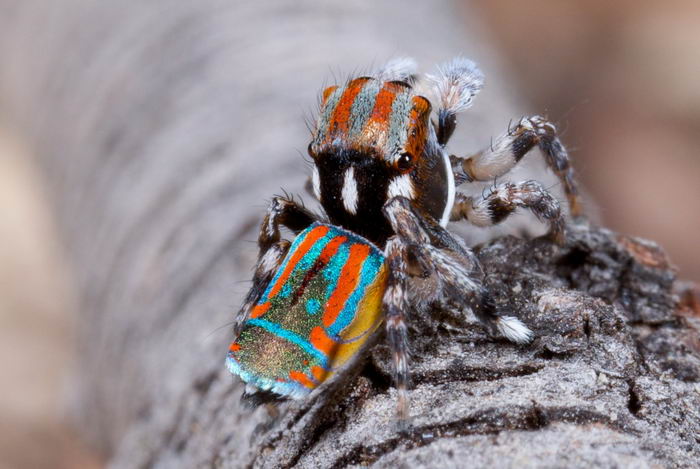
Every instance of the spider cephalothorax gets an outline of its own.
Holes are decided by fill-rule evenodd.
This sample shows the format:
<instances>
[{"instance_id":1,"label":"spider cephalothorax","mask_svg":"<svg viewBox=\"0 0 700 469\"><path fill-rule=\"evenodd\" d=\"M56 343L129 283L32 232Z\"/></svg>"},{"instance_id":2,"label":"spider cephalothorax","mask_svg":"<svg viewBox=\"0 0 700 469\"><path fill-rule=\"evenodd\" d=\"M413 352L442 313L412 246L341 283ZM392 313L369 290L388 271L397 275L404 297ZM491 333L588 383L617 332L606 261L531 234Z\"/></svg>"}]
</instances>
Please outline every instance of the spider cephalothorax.
<instances>
[{"instance_id":1,"label":"spider cephalothorax","mask_svg":"<svg viewBox=\"0 0 700 469\"><path fill-rule=\"evenodd\" d=\"M263 222L259 237L260 252L252 286L233 329L236 337L228 352L227 367L248 383L244 397L301 398L332 376L350 367L349 362L359 358L380 324L385 323L387 341L392 350L401 421L407 420L409 383L407 317L439 309L473 312L489 330L520 344L528 343L534 335L512 312L498 311L490 294L483 286L477 260L465 243L445 229L449 221L465 221L484 228L499 223L521 206L549 224L551 238L558 243L564 241L564 219L558 201L536 181L504 182L473 198L455 190L462 184L474 181L490 181L507 174L534 146L540 149L548 165L562 182L572 215L580 215L580 205L570 160L551 123L538 116L524 118L484 149L466 158L447 154L446 145L456 126L456 114L466 109L482 86L483 76L472 62L459 58L439 68L437 74L426 77L434 96L433 104L415 91L412 60L394 60L373 76L357 78L325 90L309 149L314 165L310 184L326 215L320 217L290 199L275 196ZM280 224L297 234L292 243L281 238Z\"/></svg>"},{"instance_id":2,"label":"spider cephalothorax","mask_svg":"<svg viewBox=\"0 0 700 469\"><path fill-rule=\"evenodd\" d=\"M391 226L382 213L383 205L393 197L402 196L414 202L417 208L433 219L446 225L454 199L454 186L449 158L439 146L430 118L432 106L425 97L416 94L409 82L396 80L388 81L370 77L362 77L351 80L343 86L334 86L326 89L323 96L317 124L309 150L314 162L313 186L315 193L332 223L341 225L381 245L392 235Z\"/></svg>"}]
</instances>

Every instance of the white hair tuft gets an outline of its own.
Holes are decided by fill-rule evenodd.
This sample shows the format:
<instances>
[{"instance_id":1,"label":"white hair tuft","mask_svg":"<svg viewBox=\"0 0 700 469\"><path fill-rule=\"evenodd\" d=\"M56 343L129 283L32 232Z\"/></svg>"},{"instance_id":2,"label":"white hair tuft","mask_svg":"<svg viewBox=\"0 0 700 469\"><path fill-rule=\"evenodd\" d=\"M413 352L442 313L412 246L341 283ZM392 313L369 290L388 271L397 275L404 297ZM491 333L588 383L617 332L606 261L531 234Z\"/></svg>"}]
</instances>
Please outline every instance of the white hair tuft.
<instances>
[{"instance_id":1,"label":"white hair tuft","mask_svg":"<svg viewBox=\"0 0 700 469\"><path fill-rule=\"evenodd\" d=\"M376 72L376 78L381 81L403 81L412 84L415 82L416 76L417 65L414 59L409 57L398 57L390 60Z\"/></svg>"},{"instance_id":2,"label":"white hair tuft","mask_svg":"<svg viewBox=\"0 0 700 469\"><path fill-rule=\"evenodd\" d=\"M496 326L499 332L509 340L519 344L525 344L531 342L534 337L534 333L524 324L517 318L510 316L497 317Z\"/></svg>"},{"instance_id":3,"label":"white hair tuft","mask_svg":"<svg viewBox=\"0 0 700 469\"><path fill-rule=\"evenodd\" d=\"M471 104L472 98L483 88L484 76L475 63L465 58L457 57L442 65L438 66L438 72L434 75L426 75L427 80L431 83L437 95L438 101L441 109L449 113L457 113L466 110Z\"/></svg>"}]
</instances>

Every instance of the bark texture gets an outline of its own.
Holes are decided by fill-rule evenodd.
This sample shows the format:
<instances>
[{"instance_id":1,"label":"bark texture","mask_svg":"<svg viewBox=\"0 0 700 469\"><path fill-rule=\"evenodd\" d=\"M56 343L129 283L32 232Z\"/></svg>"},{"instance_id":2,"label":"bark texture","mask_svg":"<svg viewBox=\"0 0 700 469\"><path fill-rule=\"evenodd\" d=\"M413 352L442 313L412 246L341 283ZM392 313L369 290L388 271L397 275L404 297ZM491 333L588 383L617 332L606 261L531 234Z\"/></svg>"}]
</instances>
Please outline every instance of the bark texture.
<instances>
[{"instance_id":1,"label":"bark texture","mask_svg":"<svg viewBox=\"0 0 700 469\"><path fill-rule=\"evenodd\" d=\"M518 314L539 336L533 344L519 347L489 336L476 322L445 317L414 318L412 334L414 431L400 436L393 425L395 405L386 347L377 345L355 379L335 391L283 406L275 419L264 408L251 412L238 404L242 387L222 366L230 335L227 327L247 286L257 247L252 243L268 197L282 188L299 193L306 177L302 157L308 138L302 118L333 70L341 76L398 54L413 55L424 66L460 53L476 58L484 68L489 84L465 118L451 147L460 154L482 147L516 115L511 83L504 75L472 8L417 0L388 2L233 2L229 0L150 2L127 0L119 2L0 0L0 110L32 144L47 175L81 296L80 373L72 379L73 414L86 437L111 457L112 467L349 467L370 464L387 467L694 467L700 460L700 315L691 289L676 297L673 270L659 246L594 227L571 225L566 246L560 248L540 239L496 238L478 248L487 281L502 308ZM533 156L512 177L535 177L547 184L554 180ZM532 224L526 217L502 229L517 231Z\"/></svg>"}]
</instances>

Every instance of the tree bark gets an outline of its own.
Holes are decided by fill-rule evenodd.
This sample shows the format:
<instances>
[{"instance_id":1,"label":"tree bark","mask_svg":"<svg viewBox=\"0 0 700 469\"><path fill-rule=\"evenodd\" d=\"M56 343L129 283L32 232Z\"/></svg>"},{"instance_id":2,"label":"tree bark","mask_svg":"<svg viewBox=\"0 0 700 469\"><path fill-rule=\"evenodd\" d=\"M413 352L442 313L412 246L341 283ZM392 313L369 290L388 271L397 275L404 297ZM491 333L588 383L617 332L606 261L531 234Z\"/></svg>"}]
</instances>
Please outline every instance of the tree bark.
<instances>
[{"instance_id":1,"label":"tree bark","mask_svg":"<svg viewBox=\"0 0 700 469\"><path fill-rule=\"evenodd\" d=\"M363 1L233 2L229 0L150 2L127 0L118 2L7 0L0 2L0 108L33 146L46 173L80 293L79 374L73 379L73 416L87 438L111 457L112 467L342 467L373 464L379 467L692 467L700 461L700 314L690 292L679 302L672 268L659 246L594 227L571 225L566 245L560 248L540 239L495 238L477 249L490 287L502 309L516 312L539 336L533 344L519 347L491 337L473 320L458 324L446 317L416 318L411 335L413 432L401 436L393 425L395 402L386 347L379 343L356 378L340 390L282 406L277 418L262 408L252 412L238 403L243 386L222 367L234 313L246 289L258 248L252 243L269 197L282 189L301 193L307 172L301 156L309 140L302 115L312 108L323 85L400 53L413 56L425 67L460 53L475 58L483 67L489 84L473 109L462 118L451 151L462 154L487 144L522 109L514 100L514 80L507 80L472 7L416 0L380 2ZM513 178L529 176L552 183L536 157L529 157ZM520 219L502 230L518 231L532 222ZM473 243L484 236L466 232Z\"/></svg>"}]
</instances>

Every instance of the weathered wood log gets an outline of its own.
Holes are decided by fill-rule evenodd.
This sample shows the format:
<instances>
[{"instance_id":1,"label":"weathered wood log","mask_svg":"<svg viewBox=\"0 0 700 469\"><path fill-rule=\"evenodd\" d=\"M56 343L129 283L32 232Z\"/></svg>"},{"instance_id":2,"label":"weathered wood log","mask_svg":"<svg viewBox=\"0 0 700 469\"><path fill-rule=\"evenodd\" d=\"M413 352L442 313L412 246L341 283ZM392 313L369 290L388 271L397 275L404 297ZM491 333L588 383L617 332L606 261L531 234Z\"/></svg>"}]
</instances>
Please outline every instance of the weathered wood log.
<instances>
[{"instance_id":1,"label":"weathered wood log","mask_svg":"<svg viewBox=\"0 0 700 469\"><path fill-rule=\"evenodd\" d=\"M399 53L411 54L423 65L460 53L476 58L484 67L489 84L471 112L465 115L453 147L466 151L482 146L517 113L508 91L514 82L502 78L496 58L471 8L425 2L233 2L221 0L156 2L21 1L0 3L0 101L6 114L34 147L49 180L80 293L79 373L74 380L73 414L84 435L111 457L113 467L343 467L370 464L387 467L693 467L700 461L700 318L696 307L674 295L674 272L659 246L596 228L571 225L566 245L560 248L540 239L497 238L478 248L487 281L502 308L515 312L537 331L535 343L519 347L490 336L475 322L456 323L438 312L432 318L414 318L411 341L413 352L412 433L400 436L393 424L395 403L385 345L377 345L353 382L320 397L284 405L275 420L263 409L252 412L238 404L243 386L224 369L223 360L230 337L229 324L244 291L257 250L253 241L268 198L281 188L300 193L306 176L302 156L308 138L301 115L311 104L332 69L344 74ZM551 182L534 157L513 178L529 172Z\"/></svg>"}]
</instances>

